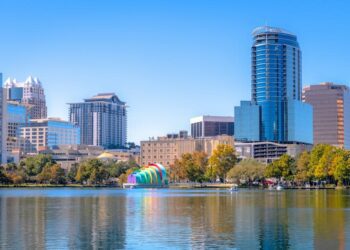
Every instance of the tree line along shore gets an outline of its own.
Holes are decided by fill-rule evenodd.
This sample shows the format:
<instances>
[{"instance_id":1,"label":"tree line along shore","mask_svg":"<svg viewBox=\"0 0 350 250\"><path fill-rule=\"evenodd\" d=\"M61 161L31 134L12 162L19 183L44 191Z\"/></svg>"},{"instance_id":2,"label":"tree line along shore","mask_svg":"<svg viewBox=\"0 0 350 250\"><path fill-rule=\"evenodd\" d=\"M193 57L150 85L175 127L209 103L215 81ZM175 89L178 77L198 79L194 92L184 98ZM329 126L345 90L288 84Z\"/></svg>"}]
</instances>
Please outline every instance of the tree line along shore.
<instances>
[{"instance_id":1,"label":"tree line along shore","mask_svg":"<svg viewBox=\"0 0 350 250\"><path fill-rule=\"evenodd\" d=\"M320 144L315 146L310 152L305 151L294 158L288 155L283 155L278 159L267 165L252 159L237 160L234 147L223 144L218 146L209 158L204 152L185 153L181 158L175 160L174 164L168 168L168 172L171 185L181 187L180 183L191 183L195 186L204 186L227 187L223 183L236 183L242 186L250 187L255 186L266 187L270 184L281 183L287 187L294 188L309 186L310 187L347 187L350 183L350 151L328 145ZM26 187L49 187L68 186L72 187L121 185L127 181L127 176L141 167L132 159L126 162L121 161L117 162L110 160L89 159L73 165L69 171L65 171L61 166L54 161L50 155L43 155L39 154L22 160L18 164L10 163L0 167L0 186L5 187L21 186Z\"/></svg>"}]
</instances>

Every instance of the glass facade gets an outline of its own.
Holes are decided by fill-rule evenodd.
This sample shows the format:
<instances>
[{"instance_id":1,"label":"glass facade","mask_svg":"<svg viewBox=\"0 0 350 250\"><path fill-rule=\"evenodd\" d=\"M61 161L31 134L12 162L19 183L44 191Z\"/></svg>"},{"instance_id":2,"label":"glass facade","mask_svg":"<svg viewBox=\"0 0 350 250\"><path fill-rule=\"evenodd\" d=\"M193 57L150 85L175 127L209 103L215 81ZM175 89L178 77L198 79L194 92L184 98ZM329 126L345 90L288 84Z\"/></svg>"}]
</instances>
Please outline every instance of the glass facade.
<instances>
[{"instance_id":1,"label":"glass facade","mask_svg":"<svg viewBox=\"0 0 350 250\"><path fill-rule=\"evenodd\" d=\"M7 104L8 122L15 123L24 124L26 123L28 119L26 107L16 104L9 103Z\"/></svg>"},{"instance_id":2,"label":"glass facade","mask_svg":"<svg viewBox=\"0 0 350 250\"><path fill-rule=\"evenodd\" d=\"M309 104L294 100L290 100L292 101L288 101L288 142L302 142L310 144L314 143L313 142L313 107Z\"/></svg>"},{"instance_id":3,"label":"glass facade","mask_svg":"<svg viewBox=\"0 0 350 250\"><path fill-rule=\"evenodd\" d=\"M15 101L21 101L23 97L23 88L17 87L13 87L8 90L9 99Z\"/></svg>"},{"instance_id":4,"label":"glass facade","mask_svg":"<svg viewBox=\"0 0 350 250\"><path fill-rule=\"evenodd\" d=\"M47 148L54 149L59 146L64 145L80 145L80 128L76 125L72 123L62 120L54 118L47 118L45 119L36 119L32 120L25 126L21 128L21 137L25 139L28 146L27 151L32 151L32 149L39 151Z\"/></svg>"},{"instance_id":5,"label":"glass facade","mask_svg":"<svg viewBox=\"0 0 350 250\"><path fill-rule=\"evenodd\" d=\"M69 122L49 120L47 123L47 146L50 148L61 145L72 145L70 144L76 145L80 144L80 129L75 125Z\"/></svg>"},{"instance_id":6,"label":"glass facade","mask_svg":"<svg viewBox=\"0 0 350 250\"><path fill-rule=\"evenodd\" d=\"M235 107L234 111L235 119L235 139L241 141L260 141L260 107L251 103L253 102L247 101L241 101L241 105L239 107Z\"/></svg>"},{"instance_id":7,"label":"glass facade","mask_svg":"<svg viewBox=\"0 0 350 250\"><path fill-rule=\"evenodd\" d=\"M284 142L288 141L288 109L287 105L288 100L301 100L301 53L296 36L289 33L281 29L268 27L261 27L253 30L252 63L252 102L261 107L261 130L260 139L263 141L269 141Z\"/></svg>"}]
</instances>

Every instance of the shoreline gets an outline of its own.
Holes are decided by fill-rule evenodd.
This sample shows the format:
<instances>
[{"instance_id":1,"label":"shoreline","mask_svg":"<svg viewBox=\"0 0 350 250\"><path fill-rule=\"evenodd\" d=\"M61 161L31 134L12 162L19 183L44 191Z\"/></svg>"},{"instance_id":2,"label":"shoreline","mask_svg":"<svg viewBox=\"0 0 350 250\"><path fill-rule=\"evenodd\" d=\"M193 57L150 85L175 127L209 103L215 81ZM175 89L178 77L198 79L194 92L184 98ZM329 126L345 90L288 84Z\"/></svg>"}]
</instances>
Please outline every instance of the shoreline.
<instances>
[{"instance_id":1,"label":"shoreline","mask_svg":"<svg viewBox=\"0 0 350 250\"><path fill-rule=\"evenodd\" d=\"M34 188L32 189L39 188L83 188L81 189L88 188L110 188L123 189L123 187L117 184L105 184L93 185L71 184L67 184L63 185L57 184L10 184L8 185L4 184L0 184L0 189L13 188ZM171 183L168 188L171 189L225 189L230 188L233 184L221 183L206 184L192 183ZM285 187L284 190L326 190L324 189L331 190L346 190L350 188L345 186L339 187L307 187L309 188L304 187L300 187L296 186L297 187ZM240 186L239 189L253 189L270 190L267 188L263 188L259 186L254 187L244 186Z\"/></svg>"}]
</instances>

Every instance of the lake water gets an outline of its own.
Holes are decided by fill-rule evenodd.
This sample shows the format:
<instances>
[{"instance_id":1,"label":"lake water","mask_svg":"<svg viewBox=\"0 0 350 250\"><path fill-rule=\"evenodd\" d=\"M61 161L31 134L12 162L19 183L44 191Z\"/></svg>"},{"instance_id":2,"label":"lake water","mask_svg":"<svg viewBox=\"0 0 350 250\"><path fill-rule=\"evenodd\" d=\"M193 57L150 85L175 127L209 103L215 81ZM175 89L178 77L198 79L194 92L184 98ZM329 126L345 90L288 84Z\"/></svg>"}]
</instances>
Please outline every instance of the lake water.
<instances>
[{"instance_id":1,"label":"lake water","mask_svg":"<svg viewBox=\"0 0 350 250\"><path fill-rule=\"evenodd\" d=\"M163 189L159 190L84 189L70 188L59 188L57 189L0 189L0 249L7 249L162 249L291 249L350 249L350 192L331 190L304 191L290 190L280 191L242 190L232 193L225 190L202 189L186 190Z\"/></svg>"}]
</instances>

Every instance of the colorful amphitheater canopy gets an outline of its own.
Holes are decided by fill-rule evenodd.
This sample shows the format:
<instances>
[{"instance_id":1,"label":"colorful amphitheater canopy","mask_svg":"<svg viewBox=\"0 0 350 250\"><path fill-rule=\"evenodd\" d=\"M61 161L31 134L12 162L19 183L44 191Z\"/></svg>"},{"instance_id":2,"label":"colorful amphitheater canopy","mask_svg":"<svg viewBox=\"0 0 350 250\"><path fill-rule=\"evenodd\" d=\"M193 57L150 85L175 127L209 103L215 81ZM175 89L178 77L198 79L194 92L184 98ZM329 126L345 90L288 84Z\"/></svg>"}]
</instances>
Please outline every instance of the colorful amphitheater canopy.
<instances>
[{"instance_id":1,"label":"colorful amphitheater canopy","mask_svg":"<svg viewBox=\"0 0 350 250\"><path fill-rule=\"evenodd\" d=\"M158 164L151 164L141 169L134 172L128 176L128 183L138 184L153 185L167 185L168 183L168 179L167 175L166 170L163 165L156 163Z\"/></svg>"}]
</instances>

